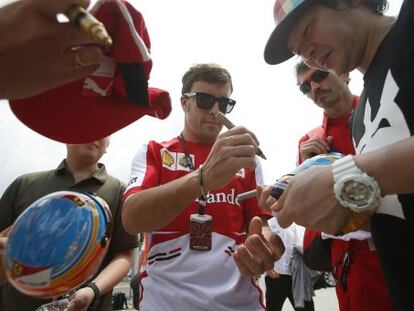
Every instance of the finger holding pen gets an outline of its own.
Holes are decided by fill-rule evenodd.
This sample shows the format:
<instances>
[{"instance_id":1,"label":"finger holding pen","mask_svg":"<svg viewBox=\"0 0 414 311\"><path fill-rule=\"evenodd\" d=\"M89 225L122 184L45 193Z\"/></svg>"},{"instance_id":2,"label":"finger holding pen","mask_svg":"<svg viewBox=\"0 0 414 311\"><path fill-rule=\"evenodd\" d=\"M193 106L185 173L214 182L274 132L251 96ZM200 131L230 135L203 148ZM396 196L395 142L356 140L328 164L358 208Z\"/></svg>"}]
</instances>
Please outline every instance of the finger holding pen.
<instances>
[{"instance_id":1,"label":"finger holding pen","mask_svg":"<svg viewBox=\"0 0 414 311\"><path fill-rule=\"evenodd\" d=\"M251 156L254 160L256 153L258 142L256 136L248 129L242 126L237 126L223 132L219 135L216 141L217 144L224 148L229 147L234 156Z\"/></svg>"},{"instance_id":2,"label":"finger holding pen","mask_svg":"<svg viewBox=\"0 0 414 311\"><path fill-rule=\"evenodd\" d=\"M38 0L31 0L32 4L36 6L37 10L40 14L48 16L52 19L56 20L56 14L63 13L69 20L72 23L97 43L108 47L112 45L112 39L107 32L103 24L86 10L90 2L89 0L62 0L58 1Z\"/></svg>"},{"instance_id":3,"label":"finger holding pen","mask_svg":"<svg viewBox=\"0 0 414 311\"><path fill-rule=\"evenodd\" d=\"M226 115L219 111L218 111L215 116L218 121L229 130L236 128L235 124L230 121L226 116ZM259 142L255 134L244 127L242 126L238 126L237 128L239 128L241 129L236 132L238 133L242 131L248 131L258 146L259 144Z\"/></svg>"},{"instance_id":4,"label":"finger holding pen","mask_svg":"<svg viewBox=\"0 0 414 311\"><path fill-rule=\"evenodd\" d=\"M235 126L223 113L219 111L216 115L216 119L228 129L231 129L235 127ZM259 147L257 147L257 151L256 154L266 160L266 158L265 156ZM253 137L258 145L259 143L255 135L252 132Z\"/></svg>"},{"instance_id":5,"label":"finger holding pen","mask_svg":"<svg viewBox=\"0 0 414 311\"><path fill-rule=\"evenodd\" d=\"M274 190L275 186L257 186L257 189L253 189L249 191L244 192L240 194L236 197L236 202L239 203L244 200L251 199L249 198L257 197L259 207L267 212L271 213L275 216L276 215L275 211L278 200L274 195Z\"/></svg>"},{"instance_id":6,"label":"finger holding pen","mask_svg":"<svg viewBox=\"0 0 414 311\"><path fill-rule=\"evenodd\" d=\"M108 47L112 46L112 39L107 32L103 24L81 6L73 5L64 12L68 19L78 27L85 33L102 45Z\"/></svg>"},{"instance_id":7,"label":"finger holding pen","mask_svg":"<svg viewBox=\"0 0 414 311\"><path fill-rule=\"evenodd\" d=\"M25 0L23 1L12 1L7 5L1 7L0 16L2 23L0 30L0 35L3 39L0 43L0 52L2 56L0 60L0 98L19 99L33 96L53 88L85 77L96 70L99 66L103 54L102 49L95 40L91 39L71 23L60 23L56 15L62 13L72 5L87 7L90 1L76 0L61 0L57 1L43 0ZM76 47L76 51L71 50Z\"/></svg>"},{"instance_id":8,"label":"finger holding pen","mask_svg":"<svg viewBox=\"0 0 414 311\"><path fill-rule=\"evenodd\" d=\"M272 195L272 191L274 187L275 186L258 186L257 189L256 195L258 198L258 204L260 208L267 211L271 213L272 211L272 207L277 201Z\"/></svg>"},{"instance_id":9,"label":"finger holding pen","mask_svg":"<svg viewBox=\"0 0 414 311\"><path fill-rule=\"evenodd\" d=\"M63 13L68 18L70 22L76 26L85 34L99 44L105 46L112 46L112 40L102 23L86 10L90 2L89 0L62 0L58 1L38 0L30 0L31 3L37 12L54 20L56 20L56 14Z\"/></svg>"},{"instance_id":10,"label":"finger holding pen","mask_svg":"<svg viewBox=\"0 0 414 311\"><path fill-rule=\"evenodd\" d=\"M256 166L255 152L256 148L256 143L248 131L242 127L237 127L219 135L211 149L210 153L203 165L203 177L205 184L207 190L213 190L225 186L238 171L242 168L254 170Z\"/></svg>"}]
</instances>

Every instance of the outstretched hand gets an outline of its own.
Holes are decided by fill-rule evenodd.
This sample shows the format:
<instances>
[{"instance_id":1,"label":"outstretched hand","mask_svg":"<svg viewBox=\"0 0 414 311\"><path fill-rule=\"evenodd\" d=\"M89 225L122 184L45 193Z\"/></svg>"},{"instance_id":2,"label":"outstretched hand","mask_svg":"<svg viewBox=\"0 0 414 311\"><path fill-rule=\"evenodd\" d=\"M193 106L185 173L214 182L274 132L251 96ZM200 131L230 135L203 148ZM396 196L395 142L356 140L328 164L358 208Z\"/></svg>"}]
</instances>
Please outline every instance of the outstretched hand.
<instances>
[{"instance_id":1,"label":"outstretched hand","mask_svg":"<svg viewBox=\"0 0 414 311\"><path fill-rule=\"evenodd\" d=\"M271 191L272 193L273 186L259 186L261 185L257 186L257 190L256 194L258 199L258 204L260 208L270 213L272 213L274 208L273 209L273 205L277 203L277 200L273 197L271 195Z\"/></svg>"},{"instance_id":2,"label":"outstretched hand","mask_svg":"<svg viewBox=\"0 0 414 311\"><path fill-rule=\"evenodd\" d=\"M284 246L282 241L279 236L271 232L269 228L265 225L268 230L262 230L264 225L263 220L259 217L254 217L251 221L249 228L249 234L244 244L240 246L238 250L232 254L241 273L242 274L249 277L257 277L267 271L270 276L277 277L277 273L273 270L274 264L282 255L284 251Z\"/></svg>"},{"instance_id":3,"label":"outstretched hand","mask_svg":"<svg viewBox=\"0 0 414 311\"><path fill-rule=\"evenodd\" d=\"M324 140L318 137L314 137L304 142L300 145L300 154L302 161L303 161L317 155L327 153L330 148L331 143L332 145L333 137L329 136Z\"/></svg>"},{"instance_id":4,"label":"outstretched hand","mask_svg":"<svg viewBox=\"0 0 414 311\"><path fill-rule=\"evenodd\" d=\"M78 290L69 298L70 302L68 306L68 311L84 311L88 310L89 305L91 304L94 298L94 293L92 289L88 287L85 287Z\"/></svg>"}]
</instances>

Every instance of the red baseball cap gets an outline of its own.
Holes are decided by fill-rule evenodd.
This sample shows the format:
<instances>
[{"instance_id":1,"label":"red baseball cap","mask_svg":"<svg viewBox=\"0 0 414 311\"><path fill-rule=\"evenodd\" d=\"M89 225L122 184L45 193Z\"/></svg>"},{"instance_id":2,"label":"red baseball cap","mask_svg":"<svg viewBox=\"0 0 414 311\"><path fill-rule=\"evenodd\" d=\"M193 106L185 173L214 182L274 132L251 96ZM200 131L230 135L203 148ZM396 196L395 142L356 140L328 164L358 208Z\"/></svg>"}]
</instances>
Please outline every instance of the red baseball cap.
<instances>
[{"instance_id":1,"label":"red baseball cap","mask_svg":"<svg viewBox=\"0 0 414 311\"><path fill-rule=\"evenodd\" d=\"M51 139L66 143L86 143L100 139L115 132L146 115L162 119L166 118L171 113L171 100L168 92L157 88L148 87L148 82L152 66L152 62L149 51L150 47L150 39L142 15L137 11L126 1L106 0L97 2L90 12L104 24L113 41L111 49L105 51L105 56L100 68L85 79L75 81L66 85L49 90L36 96L20 100L10 101L11 109L22 122L35 131Z\"/></svg>"}]
</instances>

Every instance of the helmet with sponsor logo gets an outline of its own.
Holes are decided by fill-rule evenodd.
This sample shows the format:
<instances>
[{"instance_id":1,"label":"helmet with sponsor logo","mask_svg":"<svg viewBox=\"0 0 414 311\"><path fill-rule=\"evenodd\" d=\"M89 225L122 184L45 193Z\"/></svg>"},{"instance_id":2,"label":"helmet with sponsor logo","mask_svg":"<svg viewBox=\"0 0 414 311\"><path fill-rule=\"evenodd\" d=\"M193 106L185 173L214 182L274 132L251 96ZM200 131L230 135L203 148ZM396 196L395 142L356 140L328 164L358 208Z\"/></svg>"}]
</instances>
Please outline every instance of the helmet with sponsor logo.
<instances>
[{"instance_id":1,"label":"helmet with sponsor logo","mask_svg":"<svg viewBox=\"0 0 414 311\"><path fill-rule=\"evenodd\" d=\"M99 197L90 193L81 193L66 191L58 191L45 196L32 203L16 220L9 234L5 257L7 275L11 284L22 293L38 298L48 298L61 296L75 289L93 276L101 264L109 246L112 228L111 214L107 203Z\"/></svg>"}]
</instances>

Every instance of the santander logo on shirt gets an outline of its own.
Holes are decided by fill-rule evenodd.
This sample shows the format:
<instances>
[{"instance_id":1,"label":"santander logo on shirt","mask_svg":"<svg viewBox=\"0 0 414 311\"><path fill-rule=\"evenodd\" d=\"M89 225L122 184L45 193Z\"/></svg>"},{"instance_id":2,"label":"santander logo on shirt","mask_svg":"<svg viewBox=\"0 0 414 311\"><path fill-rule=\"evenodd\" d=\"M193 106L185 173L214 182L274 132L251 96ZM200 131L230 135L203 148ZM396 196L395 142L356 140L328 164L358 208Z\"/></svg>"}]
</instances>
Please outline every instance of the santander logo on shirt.
<instances>
[{"instance_id":1,"label":"santander logo on shirt","mask_svg":"<svg viewBox=\"0 0 414 311\"><path fill-rule=\"evenodd\" d=\"M226 193L222 192L213 193L209 192L207 195L207 204L216 203L228 203L236 206L240 206L236 200L236 193L234 188L230 188L230 192ZM197 197L196 202L198 202L199 201Z\"/></svg>"}]
</instances>

